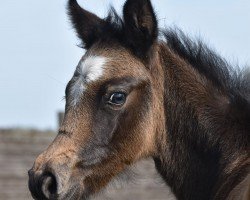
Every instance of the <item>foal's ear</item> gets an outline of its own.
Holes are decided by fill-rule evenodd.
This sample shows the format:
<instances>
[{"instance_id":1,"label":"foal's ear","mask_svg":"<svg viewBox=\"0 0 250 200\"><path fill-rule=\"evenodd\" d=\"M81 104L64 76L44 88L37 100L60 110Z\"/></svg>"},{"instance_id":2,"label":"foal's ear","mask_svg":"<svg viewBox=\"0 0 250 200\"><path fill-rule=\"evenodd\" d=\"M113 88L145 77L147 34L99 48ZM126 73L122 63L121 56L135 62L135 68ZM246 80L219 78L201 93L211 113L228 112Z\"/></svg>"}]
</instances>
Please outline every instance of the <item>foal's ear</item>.
<instances>
[{"instance_id":1,"label":"foal's ear","mask_svg":"<svg viewBox=\"0 0 250 200\"><path fill-rule=\"evenodd\" d=\"M76 0L69 0L68 3L68 13L71 21L77 33L78 37L82 40L84 49L87 49L96 41L101 34L102 30L102 27L104 23L104 20L103 20L94 14L89 12L84 9L80 7Z\"/></svg>"},{"instance_id":2,"label":"foal's ear","mask_svg":"<svg viewBox=\"0 0 250 200\"><path fill-rule=\"evenodd\" d=\"M155 14L151 3L150 0L127 0L127 2L125 3L123 11L125 27L126 41L128 44L132 49L138 56L142 57L146 55L150 49L152 45L157 38L158 34L158 30L157 19Z\"/></svg>"}]
</instances>

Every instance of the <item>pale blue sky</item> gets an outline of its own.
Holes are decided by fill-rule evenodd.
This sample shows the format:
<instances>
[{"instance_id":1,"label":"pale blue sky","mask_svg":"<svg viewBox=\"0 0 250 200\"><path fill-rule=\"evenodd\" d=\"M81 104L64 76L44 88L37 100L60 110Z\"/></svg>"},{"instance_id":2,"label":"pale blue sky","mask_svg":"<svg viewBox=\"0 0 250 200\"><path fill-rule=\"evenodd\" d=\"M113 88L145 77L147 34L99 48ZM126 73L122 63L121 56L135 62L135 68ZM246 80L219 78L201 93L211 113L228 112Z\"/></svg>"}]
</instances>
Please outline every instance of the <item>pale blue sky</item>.
<instances>
[{"instance_id":1,"label":"pale blue sky","mask_svg":"<svg viewBox=\"0 0 250 200\"><path fill-rule=\"evenodd\" d=\"M14 0L0 1L0 90L1 94L0 99L0 127L31 127L43 129L45 128L56 129L56 111L64 109L64 90L67 82L71 77L76 65L84 51L76 46L79 42L75 36L67 18L65 8L66 0L24 0L20 1ZM234 62L239 62L242 66L250 62L250 0L211 0L207 1L201 0L152 0L159 18L161 27L167 26L175 24L189 34L201 36L208 43L225 57ZM81 5L101 16L105 16L110 4L112 4L121 12L121 5L125 2L120 0L78 0Z\"/></svg>"}]
</instances>

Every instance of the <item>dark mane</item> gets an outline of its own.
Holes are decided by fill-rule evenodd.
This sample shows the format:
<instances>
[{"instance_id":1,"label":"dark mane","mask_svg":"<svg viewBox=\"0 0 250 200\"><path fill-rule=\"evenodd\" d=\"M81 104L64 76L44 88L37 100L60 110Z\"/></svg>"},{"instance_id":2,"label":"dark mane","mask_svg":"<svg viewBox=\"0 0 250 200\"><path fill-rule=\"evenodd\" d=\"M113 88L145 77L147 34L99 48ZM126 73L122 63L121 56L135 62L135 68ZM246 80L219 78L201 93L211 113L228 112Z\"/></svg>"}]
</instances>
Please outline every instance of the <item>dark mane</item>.
<instances>
[{"instance_id":1,"label":"dark mane","mask_svg":"<svg viewBox=\"0 0 250 200\"><path fill-rule=\"evenodd\" d=\"M228 79L231 79L230 75L231 67L226 60L217 55L214 51L210 49L200 40L193 40L182 32L179 28L171 29L171 28L164 31L164 35L167 42L168 47L182 58L192 65L196 69L202 74L213 82L217 87L224 88L228 88Z\"/></svg>"},{"instance_id":2,"label":"dark mane","mask_svg":"<svg viewBox=\"0 0 250 200\"><path fill-rule=\"evenodd\" d=\"M223 90L225 90L228 92L236 92L236 90L241 90L237 92L246 92L247 89L249 93L249 77L247 77L247 72L245 75L239 70L237 66L233 67L223 58L205 44L200 39L196 40L192 39L182 32L180 29L176 28L174 29L170 28L162 32L166 40L168 47L182 58L192 65L196 69L203 75L207 78L213 82L213 84Z\"/></svg>"},{"instance_id":3,"label":"dark mane","mask_svg":"<svg viewBox=\"0 0 250 200\"><path fill-rule=\"evenodd\" d=\"M173 29L169 28L163 32L168 46L173 52L177 54L183 59L189 63L193 67L201 74L211 81L214 85L216 87L225 94L229 98L231 106L240 113L235 113L235 116L239 115L243 117L239 120L250 120L250 72L246 70L241 70L237 67L232 67L227 61L212 50L205 44L200 40L194 40L189 37L183 33L180 29Z\"/></svg>"}]
</instances>

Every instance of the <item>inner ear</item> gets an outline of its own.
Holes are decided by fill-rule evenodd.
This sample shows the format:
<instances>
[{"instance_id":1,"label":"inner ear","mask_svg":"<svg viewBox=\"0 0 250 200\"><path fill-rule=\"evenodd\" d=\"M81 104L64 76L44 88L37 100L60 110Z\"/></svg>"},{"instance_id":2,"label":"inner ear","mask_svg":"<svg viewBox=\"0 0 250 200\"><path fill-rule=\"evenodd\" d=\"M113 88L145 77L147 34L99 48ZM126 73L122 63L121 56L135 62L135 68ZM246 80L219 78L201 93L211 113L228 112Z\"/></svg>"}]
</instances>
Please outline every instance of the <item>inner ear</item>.
<instances>
[{"instance_id":1,"label":"inner ear","mask_svg":"<svg viewBox=\"0 0 250 200\"><path fill-rule=\"evenodd\" d=\"M127 0L127 1L124 6L123 15L124 13L124 19L126 39L127 42L132 49L138 56L142 57L146 54L147 54L153 44L157 39L158 35L158 28L157 19L151 3L150 0Z\"/></svg>"}]
</instances>

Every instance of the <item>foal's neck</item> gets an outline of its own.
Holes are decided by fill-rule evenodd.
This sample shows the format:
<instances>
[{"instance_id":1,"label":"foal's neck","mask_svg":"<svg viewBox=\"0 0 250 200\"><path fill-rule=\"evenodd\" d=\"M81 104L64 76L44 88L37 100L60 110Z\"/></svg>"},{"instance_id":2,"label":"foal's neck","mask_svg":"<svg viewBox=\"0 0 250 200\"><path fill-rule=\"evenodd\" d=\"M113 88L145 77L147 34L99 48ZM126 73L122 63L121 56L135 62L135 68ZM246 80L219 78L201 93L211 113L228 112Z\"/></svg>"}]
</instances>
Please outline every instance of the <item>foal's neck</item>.
<instances>
[{"instance_id":1,"label":"foal's neck","mask_svg":"<svg viewBox=\"0 0 250 200\"><path fill-rule=\"evenodd\" d=\"M166 140L164 144L160 144L159 156L154 158L157 169L162 176L172 189L178 199L193 200L226 199L230 192L246 175L249 169L248 151L247 150L249 137L245 135L244 131L241 133L233 134L237 130L237 126L230 127L231 123L228 119L227 112L229 104L229 98L219 90L215 88L211 82L199 73L187 63L164 46L161 52L163 62L165 66L165 83L164 104L166 120L165 125L166 129L164 139Z\"/></svg>"}]
</instances>

